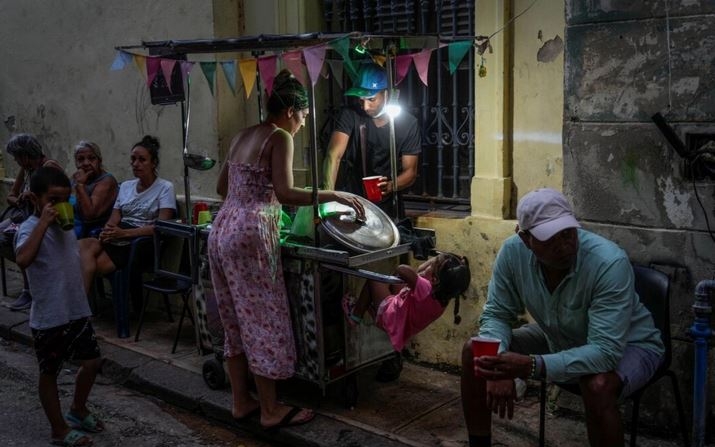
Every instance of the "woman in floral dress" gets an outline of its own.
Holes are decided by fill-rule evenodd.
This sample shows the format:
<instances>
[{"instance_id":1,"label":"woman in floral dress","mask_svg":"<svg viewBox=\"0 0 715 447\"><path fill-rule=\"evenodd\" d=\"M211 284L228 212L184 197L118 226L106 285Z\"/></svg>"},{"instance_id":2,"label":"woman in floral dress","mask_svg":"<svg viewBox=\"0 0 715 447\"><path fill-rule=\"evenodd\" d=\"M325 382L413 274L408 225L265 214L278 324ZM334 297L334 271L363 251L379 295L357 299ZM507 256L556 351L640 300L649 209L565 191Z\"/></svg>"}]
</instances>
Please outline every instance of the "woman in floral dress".
<instances>
[{"instance_id":1,"label":"woman in floral dress","mask_svg":"<svg viewBox=\"0 0 715 447\"><path fill-rule=\"evenodd\" d=\"M214 222L208 242L211 275L225 336L224 350L233 396L232 416L238 420L260 412L260 424L266 429L305 423L315 417L312 411L282 404L277 400L275 380L290 378L294 373L296 355L287 296L281 266L278 223L282 204L304 205L311 204L312 192L293 187L293 137L304 124L308 111L308 98L305 88L284 69L275 79L273 91L267 103L268 117L265 122L242 130L232 140L229 153L218 178L217 193L226 199ZM355 208L358 215L362 216L364 211L356 196L335 191L319 191L318 202L337 201ZM258 402L248 392L248 370L253 373L258 395Z\"/></svg>"}]
</instances>

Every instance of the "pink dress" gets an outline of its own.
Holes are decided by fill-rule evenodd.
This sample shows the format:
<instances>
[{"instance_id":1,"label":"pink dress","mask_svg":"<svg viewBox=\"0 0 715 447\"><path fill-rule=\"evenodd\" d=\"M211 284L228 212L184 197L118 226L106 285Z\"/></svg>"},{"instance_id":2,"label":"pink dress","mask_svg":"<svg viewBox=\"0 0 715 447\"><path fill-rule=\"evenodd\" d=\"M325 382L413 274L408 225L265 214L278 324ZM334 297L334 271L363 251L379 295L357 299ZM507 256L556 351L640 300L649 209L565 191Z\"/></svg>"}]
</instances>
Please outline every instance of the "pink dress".
<instances>
[{"instance_id":1,"label":"pink dress","mask_svg":"<svg viewBox=\"0 0 715 447\"><path fill-rule=\"evenodd\" d=\"M380 304L376 317L376 325L386 331L393 346L396 351L401 351L410 338L417 334L442 315L444 308L433 296L431 282L422 276L418 276L414 290L407 287L402 288L398 294L387 296Z\"/></svg>"},{"instance_id":2,"label":"pink dress","mask_svg":"<svg viewBox=\"0 0 715 447\"><path fill-rule=\"evenodd\" d=\"M218 310L225 333L224 357L233 357L245 352L252 373L273 379L284 379L294 375L296 353L291 323L289 306L281 265L278 224L281 208L270 181L271 173L270 168L263 168L257 162L253 164L235 163L228 161L228 195L212 226L208 241L208 248L211 276L217 300ZM264 142L259 154L261 160L269 136Z\"/></svg>"}]
</instances>

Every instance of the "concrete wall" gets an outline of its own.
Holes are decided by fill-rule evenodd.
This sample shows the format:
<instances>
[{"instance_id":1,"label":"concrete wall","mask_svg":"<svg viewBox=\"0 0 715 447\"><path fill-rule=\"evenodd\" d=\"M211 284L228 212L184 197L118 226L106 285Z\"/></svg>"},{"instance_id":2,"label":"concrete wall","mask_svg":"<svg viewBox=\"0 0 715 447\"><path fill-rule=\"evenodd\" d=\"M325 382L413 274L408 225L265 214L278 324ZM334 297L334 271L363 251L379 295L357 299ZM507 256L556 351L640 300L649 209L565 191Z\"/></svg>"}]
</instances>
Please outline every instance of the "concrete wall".
<instances>
[{"instance_id":1,"label":"concrete wall","mask_svg":"<svg viewBox=\"0 0 715 447\"><path fill-rule=\"evenodd\" d=\"M566 1L566 36L564 110L564 191L573 201L576 213L589 227L620 244L636 262L653 264L671 274L675 284L671 298L673 333L680 336L692 323L691 307L694 287L699 280L712 278L715 271L715 241L711 238L715 218L715 184L714 180L693 182L683 176L681 160L650 120L652 113L661 112L684 141L686 132L715 132L715 41L712 31L715 27L715 1L644 1L622 2L602 1L586 2ZM688 400L691 388L693 355L690 343L675 341L674 365ZM663 411L656 416L667 426L674 420L669 387L662 386L663 393L654 392L650 396Z\"/></svg>"},{"instance_id":2,"label":"concrete wall","mask_svg":"<svg viewBox=\"0 0 715 447\"><path fill-rule=\"evenodd\" d=\"M196 2L188 0L156 1L149 2L133 0L119 2L83 0L48 2L40 0L10 0L4 2L0 30L0 56L4 66L0 73L0 141L4 144L13 133L26 132L37 135L44 147L47 155L58 160L70 173L74 172L73 149L78 140L87 139L97 142L103 150L105 166L121 180L132 177L129 165L129 149L145 134L158 135L162 147L160 151L160 175L176 182L178 192L183 191L180 160L182 151L180 106L152 106L144 79L132 65L121 71L108 70L115 56L114 46L137 44L143 40L184 39L212 36L213 30L213 11L211 2ZM195 82L192 86L193 111L192 122L193 132L190 137L193 144L212 156L216 154L216 114L205 82ZM18 169L13 160L2 157L7 177L14 177ZM197 193L208 187L201 178L194 182Z\"/></svg>"}]
</instances>

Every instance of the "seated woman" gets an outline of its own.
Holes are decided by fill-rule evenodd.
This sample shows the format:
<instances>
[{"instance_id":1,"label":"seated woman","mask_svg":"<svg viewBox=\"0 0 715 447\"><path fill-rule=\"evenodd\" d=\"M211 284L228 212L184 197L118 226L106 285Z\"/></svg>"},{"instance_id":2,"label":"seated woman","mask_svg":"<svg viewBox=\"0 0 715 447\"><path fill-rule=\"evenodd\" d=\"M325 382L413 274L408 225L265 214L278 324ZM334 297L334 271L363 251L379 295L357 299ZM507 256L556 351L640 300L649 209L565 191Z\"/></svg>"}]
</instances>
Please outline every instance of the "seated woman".
<instances>
[{"instance_id":1,"label":"seated woman","mask_svg":"<svg viewBox=\"0 0 715 447\"><path fill-rule=\"evenodd\" d=\"M78 239L90 236L93 231L99 231L108 220L112 212L112 206L117 197L118 185L114 176L106 171L102 165L102 156L99 146L95 143L83 140L76 145L74 157L77 170L73 175L75 230Z\"/></svg>"},{"instance_id":2,"label":"seated woman","mask_svg":"<svg viewBox=\"0 0 715 447\"><path fill-rule=\"evenodd\" d=\"M160 144L156 138L147 135L131 149L131 167L136 179L124 181L121 185L111 216L99 235L99 239L87 238L79 240L85 290L90 290L96 273L106 274L125 267L128 263L131 247L131 240L141 236L151 236L154 232L154 224L157 219L172 219L176 212L176 201L173 183L158 177L157 170L159 163L158 153ZM148 263L153 260L153 256L143 256L139 258Z\"/></svg>"}]
</instances>

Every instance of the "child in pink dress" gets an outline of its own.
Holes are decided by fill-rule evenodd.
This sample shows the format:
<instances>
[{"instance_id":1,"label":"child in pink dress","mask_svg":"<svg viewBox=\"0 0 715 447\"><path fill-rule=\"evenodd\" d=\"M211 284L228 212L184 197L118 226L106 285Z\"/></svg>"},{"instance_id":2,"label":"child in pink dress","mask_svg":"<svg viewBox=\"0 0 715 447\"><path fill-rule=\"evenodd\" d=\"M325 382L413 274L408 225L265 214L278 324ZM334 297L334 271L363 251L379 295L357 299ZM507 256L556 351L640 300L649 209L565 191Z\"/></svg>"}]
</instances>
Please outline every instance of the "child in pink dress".
<instances>
[{"instance_id":1,"label":"child in pink dress","mask_svg":"<svg viewBox=\"0 0 715 447\"><path fill-rule=\"evenodd\" d=\"M442 315L451 298L455 298L454 315L455 324L460 323L458 297L466 291L470 282L470 272L467 258L450 253L442 253L421 264L416 270L407 264L398 266L396 275L405 281L404 285L392 285L377 281L368 281L357 301L347 294L343 298L342 304L348 324L355 328L362 320L363 314L367 311L373 316L376 326L386 332L395 350L401 351L410 338L417 334Z\"/></svg>"}]
</instances>

